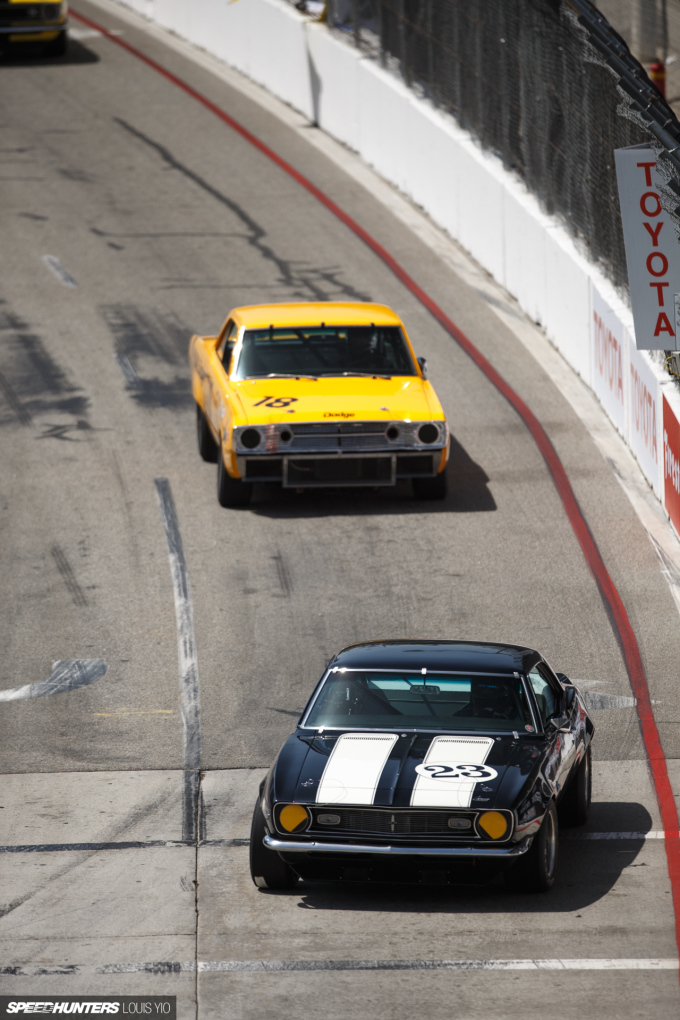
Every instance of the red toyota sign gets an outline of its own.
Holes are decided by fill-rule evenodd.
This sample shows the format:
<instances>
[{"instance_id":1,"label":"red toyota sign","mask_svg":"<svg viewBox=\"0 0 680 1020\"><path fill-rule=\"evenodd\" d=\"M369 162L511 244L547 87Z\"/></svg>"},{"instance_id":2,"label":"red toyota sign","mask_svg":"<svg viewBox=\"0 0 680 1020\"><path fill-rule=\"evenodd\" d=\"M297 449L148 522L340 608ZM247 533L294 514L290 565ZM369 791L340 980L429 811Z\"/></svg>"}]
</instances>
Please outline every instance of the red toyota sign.
<instances>
[{"instance_id":1,"label":"red toyota sign","mask_svg":"<svg viewBox=\"0 0 680 1020\"><path fill-rule=\"evenodd\" d=\"M664 505L676 530L680 533L680 425L665 396L663 396L663 444L664 466Z\"/></svg>"}]
</instances>

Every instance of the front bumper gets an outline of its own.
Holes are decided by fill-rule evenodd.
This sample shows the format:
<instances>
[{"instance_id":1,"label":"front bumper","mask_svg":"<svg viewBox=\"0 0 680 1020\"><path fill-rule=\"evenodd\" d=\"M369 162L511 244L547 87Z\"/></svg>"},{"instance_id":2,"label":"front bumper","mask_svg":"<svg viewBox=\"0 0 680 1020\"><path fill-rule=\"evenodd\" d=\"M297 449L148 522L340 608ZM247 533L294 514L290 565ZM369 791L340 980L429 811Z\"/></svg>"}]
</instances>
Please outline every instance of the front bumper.
<instances>
[{"instance_id":1,"label":"front bumper","mask_svg":"<svg viewBox=\"0 0 680 1020\"><path fill-rule=\"evenodd\" d=\"M336 854L340 853L427 857L492 858L518 858L527 852L532 842L531 836L517 843L499 846L488 845L476 847L465 846L445 847L425 847L354 844L340 844L310 841L301 842L277 839L266 834L263 841L266 848L283 853L323 853Z\"/></svg>"},{"instance_id":2,"label":"front bumper","mask_svg":"<svg viewBox=\"0 0 680 1020\"><path fill-rule=\"evenodd\" d=\"M237 466L240 477L247 481L279 482L286 488L393 486L400 480L410 478L433 477L440 471L444 450L438 449L424 452L402 451L375 453L308 454L268 457L260 455L249 457L238 454Z\"/></svg>"},{"instance_id":3,"label":"front bumper","mask_svg":"<svg viewBox=\"0 0 680 1020\"><path fill-rule=\"evenodd\" d=\"M61 23L22 25L16 25L12 26L0 25L0 36L7 35L20 37L29 36L33 37L39 35L52 36L67 30L69 24L65 21Z\"/></svg>"}]
</instances>

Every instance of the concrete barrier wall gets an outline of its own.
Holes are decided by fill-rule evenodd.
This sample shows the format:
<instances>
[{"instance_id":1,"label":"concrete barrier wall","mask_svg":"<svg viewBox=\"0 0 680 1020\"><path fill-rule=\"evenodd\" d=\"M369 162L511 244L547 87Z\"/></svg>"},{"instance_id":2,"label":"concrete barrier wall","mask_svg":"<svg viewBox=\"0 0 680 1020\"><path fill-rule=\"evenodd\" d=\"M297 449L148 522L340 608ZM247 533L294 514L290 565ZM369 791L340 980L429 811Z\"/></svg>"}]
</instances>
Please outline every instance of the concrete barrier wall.
<instances>
[{"instance_id":1,"label":"concrete barrier wall","mask_svg":"<svg viewBox=\"0 0 680 1020\"><path fill-rule=\"evenodd\" d=\"M357 153L380 174L417 203L488 271L542 328L567 361L595 392L618 431L630 446L652 488L665 507L676 530L680 533L680 403L675 386L652 356L635 348L632 315L602 273L582 256L563 225L543 213L534 197L493 155L483 151L452 117L420 99L396 76L320 24L314 22L280 0L116 0L229 64L266 88Z\"/></svg>"}]
</instances>

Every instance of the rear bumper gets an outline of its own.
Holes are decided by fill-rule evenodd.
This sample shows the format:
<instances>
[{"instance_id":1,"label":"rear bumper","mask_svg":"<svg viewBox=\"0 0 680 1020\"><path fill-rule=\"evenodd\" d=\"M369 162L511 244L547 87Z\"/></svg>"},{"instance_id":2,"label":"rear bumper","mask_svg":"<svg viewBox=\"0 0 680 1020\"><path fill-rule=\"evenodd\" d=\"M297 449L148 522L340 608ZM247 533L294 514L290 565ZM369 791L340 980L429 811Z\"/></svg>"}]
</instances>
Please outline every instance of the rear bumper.
<instances>
[{"instance_id":1,"label":"rear bumper","mask_svg":"<svg viewBox=\"0 0 680 1020\"><path fill-rule=\"evenodd\" d=\"M263 842L267 848L283 853L327 853L335 855L339 853L418 857L500 858L516 858L526 853L531 844L531 838L527 838L517 843L499 846L461 847L417 847L356 844L338 844L312 841L300 842L280 840L265 834Z\"/></svg>"}]
</instances>

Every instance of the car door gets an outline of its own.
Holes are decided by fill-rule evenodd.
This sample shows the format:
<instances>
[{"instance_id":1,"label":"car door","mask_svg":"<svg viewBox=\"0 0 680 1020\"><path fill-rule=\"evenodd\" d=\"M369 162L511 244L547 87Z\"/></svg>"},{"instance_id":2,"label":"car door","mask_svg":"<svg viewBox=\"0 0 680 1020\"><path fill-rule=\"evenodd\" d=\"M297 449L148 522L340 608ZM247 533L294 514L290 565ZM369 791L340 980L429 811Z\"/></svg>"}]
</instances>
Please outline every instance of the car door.
<instances>
[{"instance_id":1,"label":"car door","mask_svg":"<svg viewBox=\"0 0 680 1020\"><path fill-rule=\"evenodd\" d=\"M528 674L527 678L534 694L546 739L552 744L545 769L546 777L557 793L561 792L567 780L576 756L576 733L573 720L573 713L564 717L565 699L563 690L544 663L538 662ZM559 731L550 722L559 719L564 724Z\"/></svg>"},{"instance_id":2,"label":"car door","mask_svg":"<svg viewBox=\"0 0 680 1020\"><path fill-rule=\"evenodd\" d=\"M210 379L210 386L211 390L207 407L207 413L216 435L220 435L224 421L226 415L231 416L231 410L227 407L228 375L231 357L238 335L238 326L233 320L229 320L226 324L218 341L211 368Z\"/></svg>"}]
</instances>

